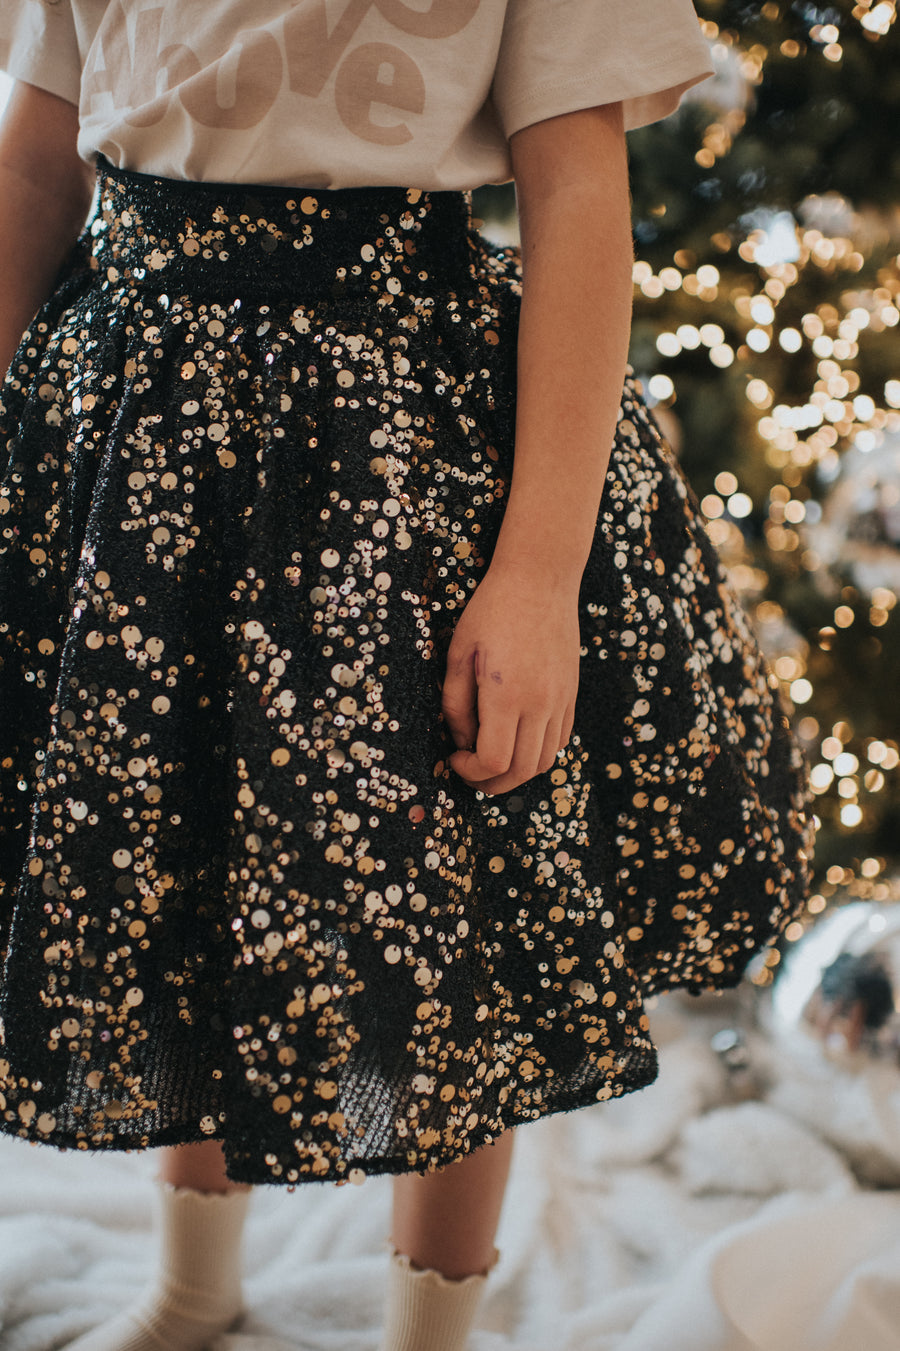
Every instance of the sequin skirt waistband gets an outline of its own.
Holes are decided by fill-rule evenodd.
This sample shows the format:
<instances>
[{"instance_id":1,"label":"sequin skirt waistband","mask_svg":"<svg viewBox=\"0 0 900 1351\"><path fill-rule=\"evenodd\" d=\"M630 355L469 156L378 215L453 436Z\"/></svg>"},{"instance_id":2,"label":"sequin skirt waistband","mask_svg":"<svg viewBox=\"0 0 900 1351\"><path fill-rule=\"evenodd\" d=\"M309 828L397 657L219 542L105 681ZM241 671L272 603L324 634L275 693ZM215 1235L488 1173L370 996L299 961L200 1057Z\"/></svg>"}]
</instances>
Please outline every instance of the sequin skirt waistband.
<instances>
[{"instance_id":1,"label":"sequin skirt waistband","mask_svg":"<svg viewBox=\"0 0 900 1351\"><path fill-rule=\"evenodd\" d=\"M367 297L435 289L435 282L450 282L472 266L470 194L386 187L327 190L194 182L157 177L118 168L98 159L99 208L91 226L93 259L101 275L111 282L195 294L253 293L304 301L354 293Z\"/></svg>"}]
</instances>

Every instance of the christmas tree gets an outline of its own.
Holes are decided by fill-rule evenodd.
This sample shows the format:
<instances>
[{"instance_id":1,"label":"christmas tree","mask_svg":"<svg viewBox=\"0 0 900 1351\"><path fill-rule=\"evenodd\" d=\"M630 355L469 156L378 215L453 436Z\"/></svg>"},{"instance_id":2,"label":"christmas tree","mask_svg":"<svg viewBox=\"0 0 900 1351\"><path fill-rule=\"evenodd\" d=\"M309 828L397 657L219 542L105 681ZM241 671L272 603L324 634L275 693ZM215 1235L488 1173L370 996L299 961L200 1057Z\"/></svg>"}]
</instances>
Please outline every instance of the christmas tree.
<instances>
[{"instance_id":1,"label":"christmas tree","mask_svg":"<svg viewBox=\"0 0 900 1351\"><path fill-rule=\"evenodd\" d=\"M900 610L900 228L900 26L891 0L827 4L700 0L697 6L716 61L717 78L701 86L678 115L630 137L637 259L633 360L662 423L676 443L732 576L752 612L808 753L821 824L817 854L819 886L810 910L820 912L834 894L892 897L890 874L900 862Z\"/></svg>"}]
</instances>

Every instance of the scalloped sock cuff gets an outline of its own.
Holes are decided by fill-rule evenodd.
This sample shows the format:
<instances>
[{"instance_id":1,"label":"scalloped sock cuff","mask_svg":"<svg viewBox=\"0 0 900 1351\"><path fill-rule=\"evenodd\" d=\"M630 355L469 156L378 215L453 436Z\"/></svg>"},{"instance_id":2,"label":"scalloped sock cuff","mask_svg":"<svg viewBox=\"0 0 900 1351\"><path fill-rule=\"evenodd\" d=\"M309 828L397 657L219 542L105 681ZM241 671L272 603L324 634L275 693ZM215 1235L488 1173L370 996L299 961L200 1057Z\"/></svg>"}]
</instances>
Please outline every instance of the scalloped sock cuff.
<instances>
[{"instance_id":1,"label":"scalloped sock cuff","mask_svg":"<svg viewBox=\"0 0 900 1351\"><path fill-rule=\"evenodd\" d=\"M488 1274L473 1275L460 1280L449 1280L435 1270L420 1270L413 1267L408 1257L395 1253L391 1256L384 1331L380 1351L464 1351Z\"/></svg>"}]
</instances>

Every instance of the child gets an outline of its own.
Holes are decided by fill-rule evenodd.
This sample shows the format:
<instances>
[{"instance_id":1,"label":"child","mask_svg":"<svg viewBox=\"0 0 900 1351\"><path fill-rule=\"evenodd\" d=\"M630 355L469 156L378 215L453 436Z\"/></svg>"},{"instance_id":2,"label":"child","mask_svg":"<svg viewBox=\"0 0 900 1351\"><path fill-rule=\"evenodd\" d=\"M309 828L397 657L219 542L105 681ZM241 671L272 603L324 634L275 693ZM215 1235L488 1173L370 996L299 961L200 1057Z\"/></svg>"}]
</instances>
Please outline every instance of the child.
<instances>
[{"instance_id":1,"label":"child","mask_svg":"<svg viewBox=\"0 0 900 1351\"><path fill-rule=\"evenodd\" d=\"M141 1304L76 1342L78 1351L197 1351L241 1313L237 1259L248 1185L397 1174L385 1351L461 1349L488 1271L515 1124L640 1088L656 1073L642 1000L655 990L733 985L752 953L782 927L804 894L808 832L802 767L745 620L724 582L695 505L625 369L632 269L623 129L665 114L711 66L688 0L262 0L247 27L245 6L131 0L13 0L0 19L0 53L17 84L0 140L1 365L9 364L0 419L0 675L3 679L0 1118L10 1134L83 1149L164 1147L162 1268ZM512 250L491 250L469 227L465 189L515 176L525 289ZM96 161L100 196L90 230L70 252L88 207Z\"/></svg>"}]
</instances>

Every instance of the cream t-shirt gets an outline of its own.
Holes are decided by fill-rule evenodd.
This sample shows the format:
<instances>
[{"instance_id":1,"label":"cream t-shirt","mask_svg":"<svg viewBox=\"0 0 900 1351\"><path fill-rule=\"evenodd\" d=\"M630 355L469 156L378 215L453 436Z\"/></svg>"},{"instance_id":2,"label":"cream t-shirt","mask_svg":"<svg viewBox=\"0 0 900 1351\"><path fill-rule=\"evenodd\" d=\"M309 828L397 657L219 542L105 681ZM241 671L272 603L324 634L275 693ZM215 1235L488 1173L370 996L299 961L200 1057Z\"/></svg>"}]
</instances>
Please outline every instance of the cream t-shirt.
<instances>
[{"instance_id":1,"label":"cream t-shirt","mask_svg":"<svg viewBox=\"0 0 900 1351\"><path fill-rule=\"evenodd\" d=\"M685 89L712 73L710 52L688 0L4 0L0 12L0 68L79 105L79 152L88 160L99 151L117 166L176 178L334 188L377 184L458 190L511 177L508 138L517 130L553 115L622 100L629 129L670 114Z\"/></svg>"}]
</instances>

